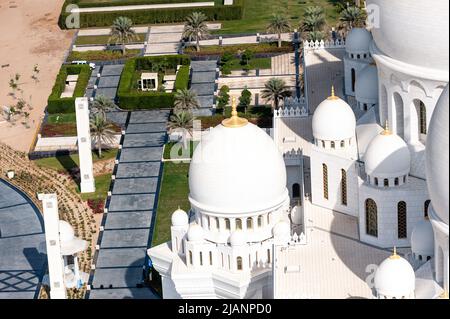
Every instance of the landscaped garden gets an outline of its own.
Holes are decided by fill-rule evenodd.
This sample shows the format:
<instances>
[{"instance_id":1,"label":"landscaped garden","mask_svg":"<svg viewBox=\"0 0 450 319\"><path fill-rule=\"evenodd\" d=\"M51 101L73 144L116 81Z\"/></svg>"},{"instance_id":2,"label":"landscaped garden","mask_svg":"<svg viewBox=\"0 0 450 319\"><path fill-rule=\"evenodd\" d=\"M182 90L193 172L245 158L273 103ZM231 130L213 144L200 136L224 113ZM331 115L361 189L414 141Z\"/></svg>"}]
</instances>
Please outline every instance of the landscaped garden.
<instances>
[{"instance_id":1,"label":"landscaped garden","mask_svg":"<svg viewBox=\"0 0 450 319\"><path fill-rule=\"evenodd\" d=\"M173 107L175 98L175 91L180 90L187 89L189 81L189 72L190 58L185 55L170 55L166 56L144 57L133 58L127 61L122 73L117 93L119 106L124 109L139 109L162 108L169 108ZM142 74L147 72L158 73L158 89L145 91L141 90L138 84ZM168 75L176 75L175 82L172 92L166 92L163 82L164 77Z\"/></svg>"},{"instance_id":2,"label":"landscaped garden","mask_svg":"<svg viewBox=\"0 0 450 319\"><path fill-rule=\"evenodd\" d=\"M96 35L94 36L78 36L75 42L75 45L101 45L114 44L111 40L111 36L109 35ZM130 43L141 43L145 42L145 41L147 34L145 33L136 33L135 39Z\"/></svg>"}]
</instances>

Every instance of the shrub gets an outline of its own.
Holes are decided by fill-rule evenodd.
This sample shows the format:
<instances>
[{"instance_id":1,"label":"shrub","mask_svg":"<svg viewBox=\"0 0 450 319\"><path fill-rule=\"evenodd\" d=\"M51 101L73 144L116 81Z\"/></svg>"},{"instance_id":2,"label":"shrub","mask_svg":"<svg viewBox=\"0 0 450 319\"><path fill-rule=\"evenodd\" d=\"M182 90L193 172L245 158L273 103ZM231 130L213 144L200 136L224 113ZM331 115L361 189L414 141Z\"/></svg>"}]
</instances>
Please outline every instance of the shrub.
<instances>
[{"instance_id":1,"label":"shrub","mask_svg":"<svg viewBox=\"0 0 450 319\"><path fill-rule=\"evenodd\" d=\"M105 203L103 199L88 199L87 203L88 205L92 210L94 214L100 214L104 212L104 205Z\"/></svg>"},{"instance_id":2,"label":"shrub","mask_svg":"<svg viewBox=\"0 0 450 319\"><path fill-rule=\"evenodd\" d=\"M249 61L254 57L254 54L252 50L248 49L246 49L241 55L241 64L244 65L248 65Z\"/></svg>"},{"instance_id":3,"label":"shrub","mask_svg":"<svg viewBox=\"0 0 450 319\"><path fill-rule=\"evenodd\" d=\"M71 113L75 112L75 99L78 97L83 97L91 74L90 66L86 65L63 65L60 70L55 81L52 91L48 99L47 106L47 110L49 114L58 113ZM73 97L67 98L62 98L60 97L65 87L65 82L68 75L73 75L78 74L78 79L77 84L74 91Z\"/></svg>"},{"instance_id":4,"label":"shrub","mask_svg":"<svg viewBox=\"0 0 450 319\"><path fill-rule=\"evenodd\" d=\"M228 86L224 85L220 88L217 101L218 103L218 107L220 108L224 108L229 103L230 97L228 93L230 89L229 88Z\"/></svg>"},{"instance_id":5,"label":"shrub","mask_svg":"<svg viewBox=\"0 0 450 319\"><path fill-rule=\"evenodd\" d=\"M285 42L282 42L282 46L278 48L277 44L276 42L264 43L241 44L220 46L218 45L214 45L201 47L201 51L196 52L194 47L189 47L185 48L184 53L193 56L202 56L215 55L213 56L228 54L237 55L241 52L251 48L254 54L261 53L280 53L293 52L294 48L291 42Z\"/></svg>"},{"instance_id":6,"label":"shrub","mask_svg":"<svg viewBox=\"0 0 450 319\"><path fill-rule=\"evenodd\" d=\"M249 106L251 102L251 98L252 96L250 91L246 88L241 92L241 96L239 98L239 106L243 107L247 107Z\"/></svg>"},{"instance_id":7,"label":"shrub","mask_svg":"<svg viewBox=\"0 0 450 319\"><path fill-rule=\"evenodd\" d=\"M174 85L174 91L180 90L183 89L187 89L188 87L190 72L190 67L186 65L182 65L178 71L176 79Z\"/></svg>"}]
</instances>

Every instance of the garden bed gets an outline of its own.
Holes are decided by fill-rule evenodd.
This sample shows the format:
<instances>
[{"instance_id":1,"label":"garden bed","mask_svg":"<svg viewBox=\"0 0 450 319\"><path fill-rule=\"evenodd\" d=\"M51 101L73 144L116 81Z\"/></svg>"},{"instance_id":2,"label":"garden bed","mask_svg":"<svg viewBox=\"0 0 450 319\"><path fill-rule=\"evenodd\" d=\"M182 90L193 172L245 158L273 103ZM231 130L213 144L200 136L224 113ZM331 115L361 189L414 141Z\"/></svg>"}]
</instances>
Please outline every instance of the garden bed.
<instances>
[{"instance_id":1,"label":"garden bed","mask_svg":"<svg viewBox=\"0 0 450 319\"><path fill-rule=\"evenodd\" d=\"M114 44L114 40L113 42L110 41L111 37L110 35L97 35L95 36L78 36L75 42L75 45L101 45ZM145 42L147 33L137 33L136 35L136 39L133 39L133 43L141 43Z\"/></svg>"},{"instance_id":2,"label":"garden bed","mask_svg":"<svg viewBox=\"0 0 450 319\"><path fill-rule=\"evenodd\" d=\"M132 58L137 56L142 52L138 49L130 49L126 51L124 56L121 50L109 50L87 51L72 51L67 58L65 62L70 62L79 60L94 61L103 61L120 60Z\"/></svg>"},{"instance_id":3,"label":"garden bed","mask_svg":"<svg viewBox=\"0 0 450 319\"><path fill-rule=\"evenodd\" d=\"M285 53L294 52L294 48L291 42L283 41L281 47L278 47L276 42L266 43L239 44L235 45L227 45L221 46L217 45L205 46L201 46L199 52L196 51L195 47L189 46L184 49L184 53L189 55L193 57L198 56L206 56L210 55L219 56L223 55L225 53L230 53L234 55L238 55L246 50L251 50L254 54L263 53Z\"/></svg>"}]
</instances>

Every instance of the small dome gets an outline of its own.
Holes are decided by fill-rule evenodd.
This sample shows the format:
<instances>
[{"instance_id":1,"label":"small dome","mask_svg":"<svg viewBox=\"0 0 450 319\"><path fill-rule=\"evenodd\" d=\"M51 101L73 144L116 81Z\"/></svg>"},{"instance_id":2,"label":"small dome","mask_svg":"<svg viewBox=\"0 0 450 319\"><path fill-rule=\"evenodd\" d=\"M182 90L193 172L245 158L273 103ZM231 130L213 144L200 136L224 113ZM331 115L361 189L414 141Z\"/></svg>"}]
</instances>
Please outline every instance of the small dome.
<instances>
[{"instance_id":1,"label":"small dome","mask_svg":"<svg viewBox=\"0 0 450 319\"><path fill-rule=\"evenodd\" d=\"M433 209L436 214L448 225L449 223L449 88L448 84L440 97L434 110L430 121L426 149L426 169L427 183Z\"/></svg>"},{"instance_id":2,"label":"small dome","mask_svg":"<svg viewBox=\"0 0 450 319\"><path fill-rule=\"evenodd\" d=\"M189 241L202 241L204 238L203 228L200 225L196 224L191 224L188 230L187 235Z\"/></svg>"},{"instance_id":3,"label":"small dome","mask_svg":"<svg viewBox=\"0 0 450 319\"><path fill-rule=\"evenodd\" d=\"M73 228L68 222L61 220L59 222L59 227L60 241L63 242L67 242L72 241L75 237L74 229Z\"/></svg>"},{"instance_id":4,"label":"small dome","mask_svg":"<svg viewBox=\"0 0 450 319\"><path fill-rule=\"evenodd\" d=\"M353 28L348 34L346 38L346 52L353 54L360 54L369 53L369 49L371 41L372 41L372 37L371 33L367 30L363 28Z\"/></svg>"},{"instance_id":5,"label":"small dome","mask_svg":"<svg viewBox=\"0 0 450 319\"><path fill-rule=\"evenodd\" d=\"M363 103L369 103L376 104L378 101L378 74L376 65L370 64L363 68L358 74L356 78L355 87L355 96L357 101Z\"/></svg>"},{"instance_id":6,"label":"small dome","mask_svg":"<svg viewBox=\"0 0 450 319\"><path fill-rule=\"evenodd\" d=\"M236 246L241 246L245 244L246 242L245 236L243 231L239 230L235 230L230 236L229 238L229 242L233 247Z\"/></svg>"},{"instance_id":7,"label":"small dome","mask_svg":"<svg viewBox=\"0 0 450 319\"><path fill-rule=\"evenodd\" d=\"M291 233L290 226L287 222L283 221L280 221L274 226L272 231L274 237L281 237L290 236L290 231Z\"/></svg>"},{"instance_id":8,"label":"small dome","mask_svg":"<svg viewBox=\"0 0 450 319\"><path fill-rule=\"evenodd\" d=\"M186 226L188 223L188 217L187 213L183 210L179 208L175 211L174 211L171 217L172 226Z\"/></svg>"},{"instance_id":9,"label":"small dome","mask_svg":"<svg viewBox=\"0 0 450 319\"><path fill-rule=\"evenodd\" d=\"M407 144L398 135L390 133L388 130L384 130L373 139L369 144L366 152L364 156L365 168L366 173L370 176L385 178L399 177L408 174L410 170L410 153Z\"/></svg>"},{"instance_id":10,"label":"small dome","mask_svg":"<svg viewBox=\"0 0 450 319\"><path fill-rule=\"evenodd\" d=\"M413 269L409 262L394 252L394 254L383 261L379 266L376 271L374 280L375 288L379 294L388 297L395 297L397 298L408 297L415 291L415 274Z\"/></svg>"},{"instance_id":11,"label":"small dome","mask_svg":"<svg viewBox=\"0 0 450 319\"><path fill-rule=\"evenodd\" d=\"M343 100L333 94L318 105L313 115L312 124L313 135L316 139L328 141L334 141L343 140L351 138L355 135L356 121L353 111L349 105Z\"/></svg>"},{"instance_id":12,"label":"small dome","mask_svg":"<svg viewBox=\"0 0 450 319\"><path fill-rule=\"evenodd\" d=\"M411 249L413 253L425 256L434 256L434 234L431 222L425 219L417 223L412 232L411 237Z\"/></svg>"}]
</instances>

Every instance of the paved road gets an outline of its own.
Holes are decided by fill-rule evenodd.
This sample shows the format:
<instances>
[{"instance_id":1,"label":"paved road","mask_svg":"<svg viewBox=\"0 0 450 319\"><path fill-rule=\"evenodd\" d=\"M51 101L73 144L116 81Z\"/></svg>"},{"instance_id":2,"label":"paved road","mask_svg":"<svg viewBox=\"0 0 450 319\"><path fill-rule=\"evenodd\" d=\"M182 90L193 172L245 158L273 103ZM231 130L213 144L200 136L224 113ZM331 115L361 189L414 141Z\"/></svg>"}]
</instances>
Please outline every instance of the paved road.
<instances>
[{"instance_id":1,"label":"paved road","mask_svg":"<svg viewBox=\"0 0 450 319\"><path fill-rule=\"evenodd\" d=\"M153 227L162 170L162 150L167 138L166 133L166 125L169 111L156 111L139 111L131 112L127 121L125 136L122 140L122 149L119 155L119 163L115 169L115 179L112 186L112 195L107 204L108 211L104 216L102 223L104 230L100 235L99 240L100 249L95 262L95 270L90 279L91 290L87 298L96 299L112 298L121 299L127 298L144 299L158 298L148 287L138 288L143 284L144 266L149 262L145 252L150 245L153 232Z\"/></svg>"},{"instance_id":2,"label":"paved road","mask_svg":"<svg viewBox=\"0 0 450 319\"><path fill-rule=\"evenodd\" d=\"M46 260L45 239L42 215L27 196L4 181L0 179L0 299L30 299L38 297L38 285L46 269Z\"/></svg>"}]
</instances>

